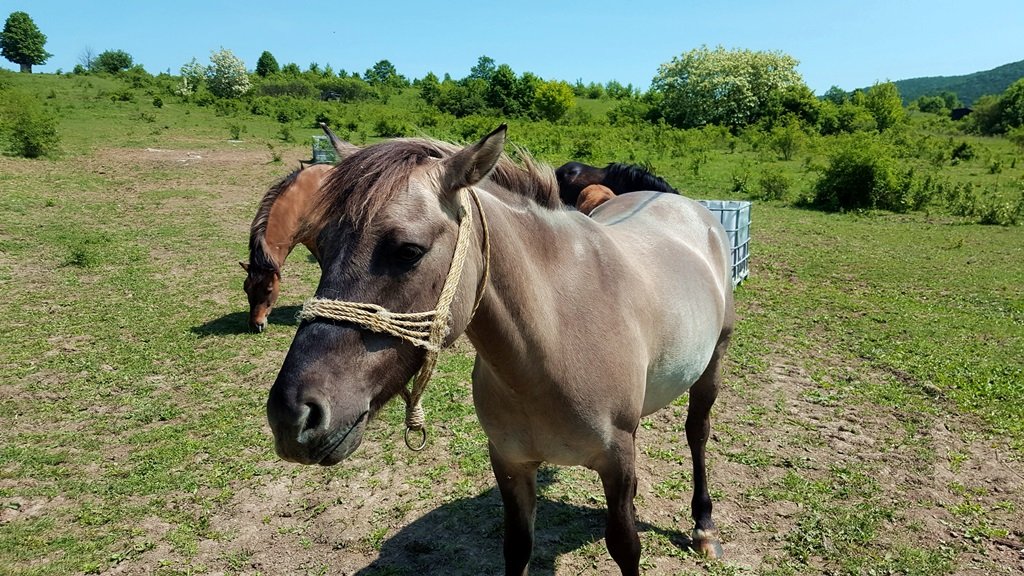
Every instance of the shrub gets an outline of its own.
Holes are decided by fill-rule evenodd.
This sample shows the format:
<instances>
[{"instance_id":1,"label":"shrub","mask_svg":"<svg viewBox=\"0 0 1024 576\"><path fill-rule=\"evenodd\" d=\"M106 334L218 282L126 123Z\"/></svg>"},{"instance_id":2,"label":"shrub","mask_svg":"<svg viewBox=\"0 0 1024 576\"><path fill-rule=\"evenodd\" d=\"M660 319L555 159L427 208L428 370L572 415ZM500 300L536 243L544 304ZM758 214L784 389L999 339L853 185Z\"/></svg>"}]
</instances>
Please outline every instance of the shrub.
<instances>
[{"instance_id":1,"label":"shrub","mask_svg":"<svg viewBox=\"0 0 1024 576\"><path fill-rule=\"evenodd\" d=\"M387 138L392 138L405 136L409 131L407 127L399 120L393 117L382 117L375 123L375 131L379 136Z\"/></svg>"},{"instance_id":2,"label":"shrub","mask_svg":"<svg viewBox=\"0 0 1024 576\"><path fill-rule=\"evenodd\" d=\"M782 200L788 195L791 185L791 181L782 170L777 167L770 166L762 170L758 183L759 187L757 198L763 200Z\"/></svg>"},{"instance_id":3,"label":"shrub","mask_svg":"<svg viewBox=\"0 0 1024 576\"><path fill-rule=\"evenodd\" d=\"M910 195L913 177L913 173L900 173L897 168L892 147L871 136L856 134L839 141L835 150L829 155L828 164L815 184L813 204L820 208L831 211L876 208L897 211L906 211L910 206Z\"/></svg>"},{"instance_id":4,"label":"shrub","mask_svg":"<svg viewBox=\"0 0 1024 576\"><path fill-rule=\"evenodd\" d=\"M554 122L562 118L575 104L572 90L567 82L551 80L537 86L534 98L533 106L539 116L546 120Z\"/></svg>"},{"instance_id":5,"label":"shrub","mask_svg":"<svg viewBox=\"0 0 1024 576\"><path fill-rule=\"evenodd\" d=\"M775 126L769 133L769 141L771 148L777 152L783 160L789 161L802 149L807 139L798 120L794 117L790 117L784 124Z\"/></svg>"},{"instance_id":6,"label":"shrub","mask_svg":"<svg viewBox=\"0 0 1024 576\"><path fill-rule=\"evenodd\" d=\"M36 98L20 92L10 92L5 94L6 105L0 109L0 118L3 122L0 126L0 130L4 135L7 142L9 152L17 156L28 158L36 158L53 154L58 151L60 140L53 115L47 112Z\"/></svg>"},{"instance_id":7,"label":"shrub","mask_svg":"<svg viewBox=\"0 0 1024 576\"><path fill-rule=\"evenodd\" d=\"M954 147L951 153L951 159L954 164L964 161L973 159L976 155L972 145L966 141L962 141Z\"/></svg>"},{"instance_id":8,"label":"shrub","mask_svg":"<svg viewBox=\"0 0 1024 576\"><path fill-rule=\"evenodd\" d=\"M317 89L312 83L305 79L300 77L284 76L276 76L260 83L256 89L256 94L264 96L277 97L312 98L317 96Z\"/></svg>"},{"instance_id":9,"label":"shrub","mask_svg":"<svg viewBox=\"0 0 1024 576\"><path fill-rule=\"evenodd\" d=\"M352 102L377 99L380 94L370 85L366 82L357 78L331 78L318 83L317 87L320 91L320 98L327 100L335 100L343 102Z\"/></svg>"}]
</instances>

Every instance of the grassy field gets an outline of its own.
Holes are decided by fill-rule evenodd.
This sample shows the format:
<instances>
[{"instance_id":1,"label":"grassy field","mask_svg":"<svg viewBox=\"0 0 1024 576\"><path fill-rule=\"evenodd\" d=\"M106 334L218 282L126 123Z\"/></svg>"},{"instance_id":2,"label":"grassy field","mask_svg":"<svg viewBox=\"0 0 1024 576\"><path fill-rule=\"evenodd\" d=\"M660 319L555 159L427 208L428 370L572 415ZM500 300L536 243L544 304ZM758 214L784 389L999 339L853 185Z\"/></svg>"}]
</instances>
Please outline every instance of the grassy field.
<instances>
[{"instance_id":1,"label":"grassy field","mask_svg":"<svg viewBox=\"0 0 1024 576\"><path fill-rule=\"evenodd\" d=\"M300 247L287 263L280 303L265 334L248 334L240 261L246 254L248 226L263 191L309 156L310 127L292 126L295 142L281 141L279 123L264 117L223 115L166 98L159 109L142 90L126 101L110 97L124 88L111 79L38 76L17 81L40 95L59 118L63 153L43 161L0 157L0 523L0 574L500 574L501 507L468 391L472 350L464 344L445 354L425 399L432 437L425 453L411 453L402 444L401 406L389 406L352 459L334 468L304 468L279 461L274 454L263 403L294 333L297 308L314 288L320 271ZM685 550L691 482L682 402L645 420L639 432L638 499L644 570L650 574L1024 574L1024 227L982 226L934 207L922 212L828 214L773 201L754 203L751 277L736 290L739 324L709 442L711 488L727 554L724 562L706 562ZM750 139L670 134L665 146L595 140L587 144L593 164L617 160L649 161L684 193L701 198L747 198L766 165L788 174L794 196L808 191L824 153L811 144L788 162ZM534 574L616 574L603 542L603 497L597 477L584 469L542 468ZM930 146L969 140L978 153L971 161L934 166L945 179L968 182L1001 201L1019 195L1024 166L1003 140L964 137L939 124L930 128ZM556 165L598 129L511 122L510 137ZM347 111L371 140L378 104Z\"/></svg>"}]
</instances>

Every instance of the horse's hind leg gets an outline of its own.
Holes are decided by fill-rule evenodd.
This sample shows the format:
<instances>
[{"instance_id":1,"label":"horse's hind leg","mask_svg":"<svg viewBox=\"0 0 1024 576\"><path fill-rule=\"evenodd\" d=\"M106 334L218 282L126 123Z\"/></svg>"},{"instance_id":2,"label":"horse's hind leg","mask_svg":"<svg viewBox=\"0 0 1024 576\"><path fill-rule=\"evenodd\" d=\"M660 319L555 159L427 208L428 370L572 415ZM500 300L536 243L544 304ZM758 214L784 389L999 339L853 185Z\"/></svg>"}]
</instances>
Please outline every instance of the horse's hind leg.
<instances>
[{"instance_id":1,"label":"horse's hind leg","mask_svg":"<svg viewBox=\"0 0 1024 576\"><path fill-rule=\"evenodd\" d=\"M620 432L612 449L601 463L595 467L601 478L607 500L608 514L606 533L606 546L624 576L639 575L639 566L641 547L636 527L634 500L636 492L637 481L635 473L635 433Z\"/></svg>"},{"instance_id":2,"label":"horse's hind leg","mask_svg":"<svg viewBox=\"0 0 1024 576\"><path fill-rule=\"evenodd\" d=\"M710 434L710 412L717 397L721 376L721 360L728 345L728 335L725 335L718 344L709 366L689 391L689 404L685 430L692 457L694 486L693 496L691 504L692 516L695 524L692 536L692 544L694 549L709 557L720 558L723 554L718 532L712 518L712 501L708 490L705 457L705 447Z\"/></svg>"},{"instance_id":3,"label":"horse's hind leg","mask_svg":"<svg viewBox=\"0 0 1024 576\"><path fill-rule=\"evenodd\" d=\"M502 498L504 510L504 556L507 576L523 576L527 574L533 546L536 503L536 481L537 463L513 464L502 459L493 445L489 444L491 464Z\"/></svg>"}]
</instances>

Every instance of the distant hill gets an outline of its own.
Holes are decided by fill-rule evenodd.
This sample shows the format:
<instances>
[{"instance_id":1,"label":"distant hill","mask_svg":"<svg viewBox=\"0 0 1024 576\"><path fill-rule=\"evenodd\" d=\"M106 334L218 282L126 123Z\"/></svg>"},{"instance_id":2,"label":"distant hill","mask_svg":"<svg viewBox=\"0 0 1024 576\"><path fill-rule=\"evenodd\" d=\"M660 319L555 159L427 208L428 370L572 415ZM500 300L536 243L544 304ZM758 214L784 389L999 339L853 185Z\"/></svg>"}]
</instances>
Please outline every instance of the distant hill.
<instances>
[{"instance_id":1,"label":"distant hill","mask_svg":"<svg viewBox=\"0 0 1024 576\"><path fill-rule=\"evenodd\" d=\"M924 95L933 95L943 91L950 91L957 94L962 102L969 106L982 95L1002 93L1014 82L1024 76L1024 60L1003 65L990 70L959 76L945 76L913 78L894 82L906 104Z\"/></svg>"}]
</instances>

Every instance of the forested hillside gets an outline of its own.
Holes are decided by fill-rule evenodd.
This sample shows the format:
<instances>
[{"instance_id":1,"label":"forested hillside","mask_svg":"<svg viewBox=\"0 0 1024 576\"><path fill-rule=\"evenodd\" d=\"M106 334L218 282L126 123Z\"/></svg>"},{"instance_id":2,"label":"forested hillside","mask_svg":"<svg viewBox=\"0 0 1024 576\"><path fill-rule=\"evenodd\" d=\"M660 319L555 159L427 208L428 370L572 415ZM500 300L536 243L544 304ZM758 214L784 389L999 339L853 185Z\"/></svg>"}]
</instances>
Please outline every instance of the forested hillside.
<instances>
[{"instance_id":1,"label":"forested hillside","mask_svg":"<svg viewBox=\"0 0 1024 576\"><path fill-rule=\"evenodd\" d=\"M926 77L907 79L894 82L898 88L906 104L922 96L933 95L946 91L955 93L963 103L969 106L981 96L999 94L1006 90L1012 83L1024 76L1024 59L988 70L965 75Z\"/></svg>"}]
</instances>

